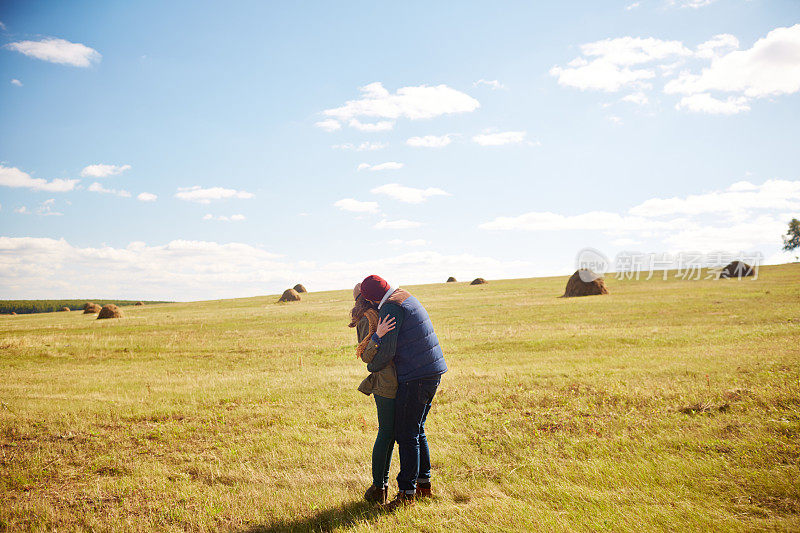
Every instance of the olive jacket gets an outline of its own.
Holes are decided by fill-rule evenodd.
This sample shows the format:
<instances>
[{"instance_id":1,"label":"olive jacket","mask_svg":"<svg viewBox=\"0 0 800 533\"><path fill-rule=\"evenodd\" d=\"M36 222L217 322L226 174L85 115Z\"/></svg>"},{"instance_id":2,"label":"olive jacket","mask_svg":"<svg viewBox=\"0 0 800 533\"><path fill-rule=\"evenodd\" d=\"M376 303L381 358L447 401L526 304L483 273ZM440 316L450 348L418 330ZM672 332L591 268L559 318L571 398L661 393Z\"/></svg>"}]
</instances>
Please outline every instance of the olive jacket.
<instances>
[{"instance_id":1,"label":"olive jacket","mask_svg":"<svg viewBox=\"0 0 800 533\"><path fill-rule=\"evenodd\" d=\"M373 394L386 398L394 399L398 385L394 364L390 363L379 371L370 373L359 385L358 390L367 395ZM360 357L364 363L370 363L378 350L378 345L370 338L377 327L378 313L372 309L366 312L373 317L365 315L358 323L356 327L359 343L359 347L363 346L357 353L361 351Z\"/></svg>"}]
</instances>

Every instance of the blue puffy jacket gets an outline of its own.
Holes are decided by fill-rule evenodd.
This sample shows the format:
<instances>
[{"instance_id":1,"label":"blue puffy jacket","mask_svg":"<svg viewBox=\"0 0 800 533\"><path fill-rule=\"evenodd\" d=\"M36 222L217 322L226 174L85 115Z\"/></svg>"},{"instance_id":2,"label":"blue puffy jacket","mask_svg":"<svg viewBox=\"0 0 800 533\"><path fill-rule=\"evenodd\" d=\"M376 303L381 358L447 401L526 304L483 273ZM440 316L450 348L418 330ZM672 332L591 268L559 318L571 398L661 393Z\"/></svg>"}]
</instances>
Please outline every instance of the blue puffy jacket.
<instances>
[{"instance_id":1,"label":"blue puffy jacket","mask_svg":"<svg viewBox=\"0 0 800 533\"><path fill-rule=\"evenodd\" d=\"M403 319L398 331L394 362L399 382L404 382L431 377L443 374L448 370L443 353L428 313L419 301L403 289L399 289L386 301L399 306L403 311Z\"/></svg>"}]
</instances>

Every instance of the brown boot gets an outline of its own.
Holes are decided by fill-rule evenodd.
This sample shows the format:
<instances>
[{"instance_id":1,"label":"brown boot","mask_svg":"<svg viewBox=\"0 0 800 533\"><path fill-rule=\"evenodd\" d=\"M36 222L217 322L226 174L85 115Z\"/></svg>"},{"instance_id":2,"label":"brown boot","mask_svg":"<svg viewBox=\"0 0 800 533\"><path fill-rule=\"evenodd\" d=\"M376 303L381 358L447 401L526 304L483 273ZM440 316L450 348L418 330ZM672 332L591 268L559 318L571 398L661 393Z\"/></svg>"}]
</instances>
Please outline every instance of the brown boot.
<instances>
[{"instance_id":1,"label":"brown boot","mask_svg":"<svg viewBox=\"0 0 800 533\"><path fill-rule=\"evenodd\" d=\"M376 504L382 505L386 504L388 497L388 487L378 487L372 484L367 490L364 495L364 499L369 502L378 503Z\"/></svg>"},{"instance_id":2,"label":"brown boot","mask_svg":"<svg viewBox=\"0 0 800 533\"><path fill-rule=\"evenodd\" d=\"M395 498L385 506L387 511L393 511L397 509L414 503L415 498L415 494L407 494L403 491L399 491Z\"/></svg>"},{"instance_id":3,"label":"brown boot","mask_svg":"<svg viewBox=\"0 0 800 533\"><path fill-rule=\"evenodd\" d=\"M416 498L419 499L429 498L433 496L432 491L431 483L430 482L426 483L417 483Z\"/></svg>"}]
</instances>

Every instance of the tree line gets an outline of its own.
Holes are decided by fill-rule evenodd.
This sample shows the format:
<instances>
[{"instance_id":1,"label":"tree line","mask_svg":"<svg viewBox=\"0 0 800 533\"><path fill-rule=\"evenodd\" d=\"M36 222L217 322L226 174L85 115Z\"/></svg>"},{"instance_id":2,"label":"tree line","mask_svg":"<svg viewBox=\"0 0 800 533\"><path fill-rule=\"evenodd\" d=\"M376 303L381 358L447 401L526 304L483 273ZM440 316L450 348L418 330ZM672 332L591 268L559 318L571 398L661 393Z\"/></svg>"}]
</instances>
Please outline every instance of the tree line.
<instances>
[{"instance_id":1,"label":"tree line","mask_svg":"<svg viewBox=\"0 0 800 533\"><path fill-rule=\"evenodd\" d=\"M139 300L82 300L70 299L68 300L0 300L0 314L9 314L13 313L20 314L43 313L61 311L64 307L68 307L72 310L82 310L86 302L92 302L102 306L108 304L115 304L119 306L125 306L134 305ZM165 301L141 301L145 304L170 303Z\"/></svg>"}]
</instances>

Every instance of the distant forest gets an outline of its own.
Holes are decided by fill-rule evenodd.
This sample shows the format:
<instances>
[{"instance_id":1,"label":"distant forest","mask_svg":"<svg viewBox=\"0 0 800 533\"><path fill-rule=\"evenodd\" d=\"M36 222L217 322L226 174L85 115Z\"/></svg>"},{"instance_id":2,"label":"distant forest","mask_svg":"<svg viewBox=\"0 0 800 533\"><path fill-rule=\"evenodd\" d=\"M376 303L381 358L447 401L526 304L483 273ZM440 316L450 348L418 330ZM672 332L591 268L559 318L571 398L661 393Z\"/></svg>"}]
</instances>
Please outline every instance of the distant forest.
<instances>
[{"instance_id":1,"label":"distant forest","mask_svg":"<svg viewBox=\"0 0 800 533\"><path fill-rule=\"evenodd\" d=\"M0 300L0 314L9 314L13 313L20 314L42 313L60 311L64 307L68 307L72 310L82 310L86 302L92 302L102 306L108 304L115 304L119 306L125 306L134 305L139 300L107 300L103 299L89 300ZM165 301L142 301L143 304L171 303Z\"/></svg>"}]
</instances>

